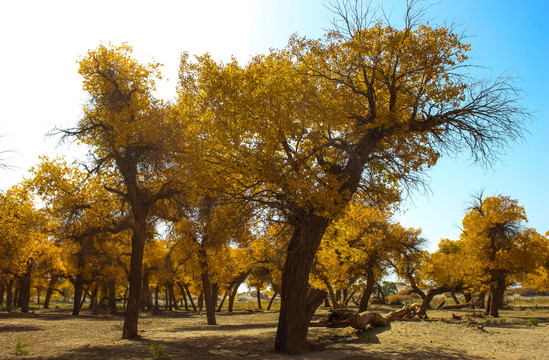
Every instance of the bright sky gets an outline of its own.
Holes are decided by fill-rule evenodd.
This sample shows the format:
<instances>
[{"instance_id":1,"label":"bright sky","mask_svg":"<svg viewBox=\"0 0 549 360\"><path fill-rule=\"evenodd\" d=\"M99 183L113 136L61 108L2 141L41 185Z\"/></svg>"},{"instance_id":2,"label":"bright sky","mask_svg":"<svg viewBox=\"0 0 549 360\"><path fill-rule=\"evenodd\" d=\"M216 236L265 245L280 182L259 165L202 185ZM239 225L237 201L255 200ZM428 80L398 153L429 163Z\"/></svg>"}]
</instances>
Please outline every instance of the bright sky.
<instances>
[{"instance_id":1,"label":"bright sky","mask_svg":"<svg viewBox=\"0 0 549 360\"><path fill-rule=\"evenodd\" d=\"M61 154L71 160L80 153L75 147L57 147L58 138L44 138L45 134L56 126L71 127L79 118L86 98L81 89L81 80L77 72L77 59L99 44L127 42L134 47L136 56L142 61L156 60L164 64L163 73L168 80L159 86L159 96L166 99L174 98L179 58L183 50L193 54L210 53L214 58L227 61L232 56L245 63L251 55L268 51L270 47L283 48L294 31L312 38L321 36L324 29L329 28L331 15L320 0L204 0L198 1L176 0L171 1L113 0L79 1L5 0L0 3L0 135L0 150L14 150L9 154L4 154L4 161L13 166L12 170L0 170L0 189L5 190L22 179L37 161L39 155ZM442 23L446 20L460 23L469 35L475 64L486 66L484 74L493 78L504 72L519 78L518 84L526 93L523 105L535 112L537 121L530 125L526 143L514 145L498 164L487 170L473 166L464 158L441 160L430 173L431 193L427 196L418 192L412 195L413 202L405 204L406 212L398 217L405 226L422 227L430 250L434 250L440 238L457 239L464 211L473 193L484 190L485 195L503 194L517 199L525 207L531 226L543 233L549 229L549 147L546 141L549 137L549 71L547 65L549 54L549 0L445 0L430 7L428 14L433 23ZM385 8L397 15L405 0L385 1Z\"/></svg>"}]
</instances>

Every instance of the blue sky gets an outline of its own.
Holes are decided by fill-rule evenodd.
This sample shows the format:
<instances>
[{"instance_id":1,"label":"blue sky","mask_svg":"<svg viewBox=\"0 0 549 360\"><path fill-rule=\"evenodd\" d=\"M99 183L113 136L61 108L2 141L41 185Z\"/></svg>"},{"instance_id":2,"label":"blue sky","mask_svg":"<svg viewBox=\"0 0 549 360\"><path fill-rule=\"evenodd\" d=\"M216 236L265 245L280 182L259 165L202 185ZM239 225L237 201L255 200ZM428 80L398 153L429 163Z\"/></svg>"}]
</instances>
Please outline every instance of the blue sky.
<instances>
[{"instance_id":1,"label":"blue sky","mask_svg":"<svg viewBox=\"0 0 549 360\"><path fill-rule=\"evenodd\" d=\"M102 43L126 41L135 48L135 55L144 62L153 58L165 64L163 72L168 79L159 85L159 96L168 99L174 98L179 56L184 51L194 54L211 53L214 58L227 61L232 54L243 63L252 55L285 46L290 35L295 32L312 38L320 37L330 25L330 14L322 0L278 0L190 1L98 0L93 2L61 0L34 1L4 1L0 3L0 132L0 150L14 150L6 159L13 169L0 172L0 189L5 189L19 181L42 154L60 154L70 160L81 155L80 150L66 146L58 147L56 138L44 138L44 134L54 127L74 124L80 116L85 97L77 71L76 60L88 50ZM507 154L489 169L472 166L467 158L444 158L429 172L431 193L427 195L418 192L402 207L407 211L397 217L404 225L422 228L430 250L434 250L440 238L457 238L464 211L473 193L483 190L485 195L503 194L516 198L525 208L531 225L544 234L549 228L549 147L546 140L549 136L549 71L546 66L549 54L549 0L512 1L502 0L443 0L430 6L427 16L432 19L431 24L458 23L469 36L473 63L484 66L478 73L493 78L504 72L518 78L517 85L525 91L524 106L534 112L536 119L528 128L530 133L523 144L512 144ZM401 1L384 1L384 6L397 17L405 2Z\"/></svg>"}]
</instances>

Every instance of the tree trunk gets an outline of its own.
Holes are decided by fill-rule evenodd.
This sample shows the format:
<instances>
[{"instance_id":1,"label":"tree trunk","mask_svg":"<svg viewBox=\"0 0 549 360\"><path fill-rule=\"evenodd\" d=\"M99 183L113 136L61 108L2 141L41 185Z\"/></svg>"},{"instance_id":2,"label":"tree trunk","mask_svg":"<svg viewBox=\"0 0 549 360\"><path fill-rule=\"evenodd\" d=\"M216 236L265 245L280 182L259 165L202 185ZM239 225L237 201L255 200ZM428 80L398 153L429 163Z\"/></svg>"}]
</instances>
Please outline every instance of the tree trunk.
<instances>
[{"instance_id":1,"label":"tree trunk","mask_svg":"<svg viewBox=\"0 0 549 360\"><path fill-rule=\"evenodd\" d=\"M28 260L26 270L21 279L21 313L28 313L29 309L30 298L31 288L31 276L33 264L33 260Z\"/></svg>"},{"instance_id":2,"label":"tree trunk","mask_svg":"<svg viewBox=\"0 0 549 360\"><path fill-rule=\"evenodd\" d=\"M212 291L209 278L209 274L207 270L205 271L203 270L201 274L202 283L203 287L203 293L206 310L207 324L210 325L216 325L215 312L215 308L214 304Z\"/></svg>"},{"instance_id":3,"label":"tree trunk","mask_svg":"<svg viewBox=\"0 0 549 360\"><path fill-rule=\"evenodd\" d=\"M12 288L13 288L14 279L10 279L7 286L6 291L6 306L9 312L12 306L13 300Z\"/></svg>"},{"instance_id":4,"label":"tree trunk","mask_svg":"<svg viewBox=\"0 0 549 360\"><path fill-rule=\"evenodd\" d=\"M4 302L4 295L5 289L5 285L2 283L0 286L0 306L2 306Z\"/></svg>"},{"instance_id":5,"label":"tree trunk","mask_svg":"<svg viewBox=\"0 0 549 360\"><path fill-rule=\"evenodd\" d=\"M141 298L142 270L144 247L146 236L146 220L147 216L142 214L141 216L135 216L132 238L132 249L130 262L129 285L129 291L128 302L124 320L122 338L125 339L131 339L138 338L138 322ZM132 204L134 214L136 214L136 210Z\"/></svg>"},{"instance_id":6,"label":"tree trunk","mask_svg":"<svg viewBox=\"0 0 549 360\"><path fill-rule=\"evenodd\" d=\"M489 300L487 304L487 313L493 317L499 317L499 310L502 306L504 301L505 285L505 274L498 273L493 276L494 280L490 286L490 295Z\"/></svg>"},{"instance_id":7,"label":"tree trunk","mask_svg":"<svg viewBox=\"0 0 549 360\"><path fill-rule=\"evenodd\" d=\"M27 268L21 279L21 312L25 313L29 313L30 293L31 287L31 283L32 265L33 261L29 260L27 263Z\"/></svg>"},{"instance_id":8,"label":"tree trunk","mask_svg":"<svg viewBox=\"0 0 549 360\"><path fill-rule=\"evenodd\" d=\"M191 305L192 306L194 311L197 312L197 308L195 304L187 284L182 283L184 284L179 283L179 285L183 294L183 296L187 296Z\"/></svg>"},{"instance_id":9,"label":"tree trunk","mask_svg":"<svg viewBox=\"0 0 549 360\"><path fill-rule=\"evenodd\" d=\"M333 308L336 308L337 306L337 300L336 295L333 289L333 288L326 277L323 277L322 281L323 281L327 289L332 302Z\"/></svg>"},{"instance_id":10,"label":"tree trunk","mask_svg":"<svg viewBox=\"0 0 549 360\"><path fill-rule=\"evenodd\" d=\"M324 302L324 306L327 307L331 307L331 304L330 304L328 296L326 296Z\"/></svg>"},{"instance_id":11,"label":"tree trunk","mask_svg":"<svg viewBox=\"0 0 549 360\"><path fill-rule=\"evenodd\" d=\"M82 296L83 291L84 279L81 273L79 272L76 277L73 284L74 286L74 298L72 315L74 316L78 316L81 308L81 302L83 301Z\"/></svg>"},{"instance_id":12,"label":"tree trunk","mask_svg":"<svg viewBox=\"0 0 549 360\"><path fill-rule=\"evenodd\" d=\"M374 290L374 286L375 282L373 268L370 266L367 267L366 272L367 278L366 287L362 295L359 305L359 313L366 311L368 307L368 303L371 296Z\"/></svg>"},{"instance_id":13,"label":"tree trunk","mask_svg":"<svg viewBox=\"0 0 549 360\"><path fill-rule=\"evenodd\" d=\"M49 309L50 301L51 301L51 297L53 293L56 283L57 283L58 279L56 276L52 276L50 279L46 293L44 301L44 309Z\"/></svg>"},{"instance_id":14,"label":"tree trunk","mask_svg":"<svg viewBox=\"0 0 549 360\"><path fill-rule=\"evenodd\" d=\"M159 310L159 297L160 287L158 284L155 288L155 296L154 311Z\"/></svg>"},{"instance_id":15,"label":"tree trunk","mask_svg":"<svg viewBox=\"0 0 549 360\"><path fill-rule=\"evenodd\" d=\"M108 303L109 311L110 309L110 314L116 314L117 310L116 297L116 284L115 279L109 279L107 282Z\"/></svg>"},{"instance_id":16,"label":"tree trunk","mask_svg":"<svg viewBox=\"0 0 549 360\"><path fill-rule=\"evenodd\" d=\"M261 294L260 287L257 287L256 290L256 294L258 306L259 311L260 310L262 310L261 301Z\"/></svg>"},{"instance_id":17,"label":"tree trunk","mask_svg":"<svg viewBox=\"0 0 549 360\"><path fill-rule=\"evenodd\" d=\"M292 354L302 353L310 350L310 345L307 340L308 327L310 320L309 316L311 312L310 306L314 305L314 299L309 299L308 280L312 265L322 237L329 223L328 219L311 214L303 213L294 221L294 230L288 248L282 277L281 306L277 331L275 341L275 350Z\"/></svg>"},{"instance_id":18,"label":"tree trunk","mask_svg":"<svg viewBox=\"0 0 549 360\"><path fill-rule=\"evenodd\" d=\"M167 286L165 286L165 310L168 310L168 308L171 312L171 297L169 297L168 291L169 291Z\"/></svg>"},{"instance_id":19,"label":"tree trunk","mask_svg":"<svg viewBox=\"0 0 549 360\"><path fill-rule=\"evenodd\" d=\"M278 294L275 291L269 302L267 309L268 311L270 310L273 303L275 299ZM324 298L327 299L327 297Z\"/></svg>"},{"instance_id":20,"label":"tree trunk","mask_svg":"<svg viewBox=\"0 0 549 360\"><path fill-rule=\"evenodd\" d=\"M220 312L224 303L224 302L226 299L229 293L229 289L228 288L225 292L223 297L218 307L217 308L217 312Z\"/></svg>"},{"instance_id":21,"label":"tree trunk","mask_svg":"<svg viewBox=\"0 0 549 360\"><path fill-rule=\"evenodd\" d=\"M438 288L430 289L423 299L422 305L421 306L425 309L427 310L432 308L430 304L434 296L438 295L451 291L451 289L447 287L442 287Z\"/></svg>"}]
</instances>

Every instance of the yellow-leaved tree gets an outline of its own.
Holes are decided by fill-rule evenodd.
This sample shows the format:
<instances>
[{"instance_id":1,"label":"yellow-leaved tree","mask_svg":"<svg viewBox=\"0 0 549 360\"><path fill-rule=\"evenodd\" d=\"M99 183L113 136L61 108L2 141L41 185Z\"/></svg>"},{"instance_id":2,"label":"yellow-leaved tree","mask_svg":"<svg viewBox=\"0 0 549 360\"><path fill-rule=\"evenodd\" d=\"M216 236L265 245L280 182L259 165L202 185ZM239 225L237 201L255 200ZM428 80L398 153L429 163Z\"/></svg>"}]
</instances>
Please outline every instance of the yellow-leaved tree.
<instances>
[{"instance_id":1,"label":"yellow-leaved tree","mask_svg":"<svg viewBox=\"0 0 549 360\"><path fill-rule=\"evenodd\" d=\"M307 333L310 320L325 294L308 286L309 273L322 238L329 224L342 214L355 193L360 191L375 205L393 201L398 195L397 187L415 185L424 169L434 165L442 153L468 150L473 158L480 161L491 161L511 141L521 138L523 123L531 115L518 104L517 92L508 79L500 78L493 82L473 80L467 71L469 46L451 28L420 25L411 5L402 28L396 28L381 17L372 27L360 20L376 15L360 13L361 6L335 12L347 25L328 33L323 39L313 40L294 36L286 48L255 57L243 66L234 60L226 64L216 62L208 55L200 56L193 62L185 55L180 62L179 106L204 129L199 139L203 149L201 157L222 175L234 197L257 202L278 212L278 217L292 226L293 232L287 249L281 291L281 310L274 347L282 352L296 353L308 350Z\"/></svg>"},{"instance_id":2,"label":"yellow-leaved tree","mask_svg":"<svg viewBox=\"0 0 549 360\"><path fill-rule=\"evenodd\" d=\"M525 278L525 275L534 271L539 263L539 254L543 253L544 247L543 237L533 229L525 227L526 217L524 209L517 201L506 196L499 195L485 198L478 196L470 210L463 219L463 232L461 236L468 261L472 261L478 264L479 270L477 277L485 287L488 292L488 299L486 303L486 314L495 317L499 317L499 310L503 304L505 289L511 284Z\"/></svg>"},{"instance_id":3,"label":"yellow-leaved tree","mask_svg":"<svg viewBox=\"0 0 549 360\"><path fill-rule=\"evenodd\" d=\"M122 337L127 339L136 338L141 297L143 253L153 207L159 200L168 198L181 191L180 186L186 178L184 174L187 166L174 166L175 161L183 165L181 148L185 145L186 128L181 117L176 117L168 104L154 98L155 82L160 76L158 63L142 64L132 57L132 48L125 44L118 46L98 46L79 61L79 72L83 79L83 87L90 97L83 109L84 115L75 127L59 131L68 139L76 139L90 148L92 170L108 174L102 179L109 179L102 185L130 206L132 219L131 259L129 277L129 293Z\"/></svg>"}]
</instances>

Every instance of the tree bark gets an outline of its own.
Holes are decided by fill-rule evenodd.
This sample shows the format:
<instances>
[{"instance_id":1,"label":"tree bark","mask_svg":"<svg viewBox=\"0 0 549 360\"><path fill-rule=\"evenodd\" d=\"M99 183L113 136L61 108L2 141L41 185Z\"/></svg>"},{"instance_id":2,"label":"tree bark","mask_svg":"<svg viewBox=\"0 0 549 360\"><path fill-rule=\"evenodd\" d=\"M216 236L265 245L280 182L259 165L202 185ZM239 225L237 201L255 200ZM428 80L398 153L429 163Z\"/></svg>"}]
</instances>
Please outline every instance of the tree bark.
<instances>
[{"instance_id":1,"label":"tree bark","mask_svg":"<svg viewBox=\"0 0 549 360\"><path fill-rule=\"evenodd\" d=\"M262 310L261 299L261 292L259 287L257 287L256 290L256 295L258 307L259 310Z\"/></svg>"},{"instance_id":2,"label":"tree bark","mask_svg":"<svg viewBox=\"0 0 549 360\"><path fill-rule=\"evenodd\" d=\"M33 264L33 260L28 260L26 270L21 279L21 313L28 313L29 309L30 298L31 288L31 276Z\"/></svg>"},{"instance_id":3,"label":"tree bark","mask_svg":"<svg viewBox=\"0 0 549 360\"><path fill-rule=\"evenodd\" d=\"M14 282L14 279L10 279L7 286L6 291L6 306L9 312L13 304L13 297L12 290Z\"/></svg>"},{"instance_id":4,"label":"tree bark","mask_svg":"<svg viewBox=\"0 0 549 360\"><path fill-rule=\"evenodd\" d=\"M44 301L44 305L43 308L45 309L49 309L50 301L51 301L51 297L53 293L56 284L58 280L59 279L55 276L52 276L50 279L46 293Z\"/></svg>"},{"instance_id":5,"label":"tree bark","mask_svg":"<svg viewBox=\"0 0 549 360\"><path fill-rule=\"evenodd\" d=\"M374 290L375 279L374 278L374 272L372 267L368 266L366 270L367 279L366 286L366 287L362 295L359 305L359 313L367 310L370 297Z\"/></svg>"},{"instance_id":6,"label":"tree bark","mask_svg":"<svg viewBox=\"0 0 549 360\"><path fill-rule=\"evenodd\" d=\"M134 339L139 337L138 332L138 322L141 298L142 273L143 255L146 236L147 216L145 215L137 216L136 214L132 238L132 247L130 263L129 284L129 293L127 306L124 319L122 339ZM134 214L137 212L134 207Z\"/></svg>"},{"instance_id":7,"label":"tree bark","mask_svg":"<svg viewBox=\"0 0 549 360\"><path fill-rule=\"evenodd\" d=\"M84 279L81 273L79 272L76 277L73 284L74 286L74 298L72 315L74 316L78 316L81 308L81 302L83 301L82 296L83 291Z\"/></svg>"},{"instance_id":8,"label":"tree bark","mask_svg":"<svg viewBox=\"0 0 549 360\"><path fill-rule=\"evenodd\" d=\"M278 294L275 291L269 302L267 309L268 311L270 310L273 303L275 299ZM327 297L324 298L327 299Z\"/></svg>"},{"instance_id":9,"label":"tree bark","mask_svg":"<svg viewBox=\"0 0 549 360\"><path fill-rule=\"evenodd\" d=\"M241 272L233 282L229 296L228 311L229 312L233 312L234 304L234 302L237 296L238 292L238 290L243 281L248 277L249 273L247 272Z\"/></svg>"},{"instance_id":10,"label":"tree bark","mask_svg":"<svg viewBox=\"0 0 549 360\"><path fill-rule=\"evenodd\" d=\"M183 294L183 296L187 296L191 305L192 306L194 311L197 312L197 308L192 297L192 295L187 284L183 284L179 283L179 285Z\"/></svg>"},{"instance_id":11,"label":"tree bark","mask_svg":"<svg viewBox=\"0 0 549 360\"><path fill-rule=\"evenodd\" d=\"M308 301L308 278L322 237L329 223L328 219L313 214L303 213L294 220L294 230L289 244L282 278L281 301L281 308L275 342L275 350L292 354L302 353L310 350L310 345L307 340L308 327L310 320L309 315L312 310L307 307L315 303Z\"/></svg>"},{"instance_id":12,"label":"tree bark","mask_svg":"<svg viewBox=\"0 0 549 360\"><path fill-rule=\"evenodd\" d=\"M5 289L5 285L2 283L0 286L0 306L2 306L4 302L4 295Z\"/></svg>"},{"instance_id":13,"label":"tree bark","mask_svg":"<svg viewBox=\"0 0 549 360\"><path fill-rule=\"evenodd\" d=\"M485 315L490 315L493 317L499 317L499 310L503 304L506 285L505 286L506 279L504 274L499 272L492 276L493 280L490 286L490 292Z\"/></svg>"},{"instance_id":14,"label":"tree bark","mask_svg":"<svg viewBox=\"0 0 549 360\"><path fill-rule=\"evenodd\" d=\"M217 308L217 312L220 312L224 303L224 302L226 299L228 295L229 291L229 290L228 288L225 292L223 297L218 307Z\"/></svg>"}]
</instances>

